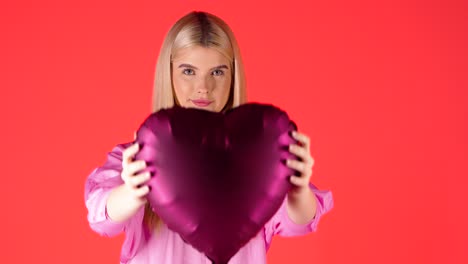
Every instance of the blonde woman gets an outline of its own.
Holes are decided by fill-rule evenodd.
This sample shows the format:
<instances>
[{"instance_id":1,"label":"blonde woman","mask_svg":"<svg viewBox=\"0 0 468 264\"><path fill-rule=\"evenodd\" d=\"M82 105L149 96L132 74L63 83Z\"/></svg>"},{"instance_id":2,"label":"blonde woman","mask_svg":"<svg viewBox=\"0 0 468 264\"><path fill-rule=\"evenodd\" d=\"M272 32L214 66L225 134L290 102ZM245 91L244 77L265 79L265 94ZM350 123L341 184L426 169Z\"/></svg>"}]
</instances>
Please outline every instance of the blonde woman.
<instances>
[{"instance_id":1,"label":"blonde woman","mask_svg":"<svg viewBox=\"0 0 468 264\"><path fill-rule=\"evenodd\" d=\"M168 33L162 46L156 67L153 103L153 112L176 105L218 112L223 112L246 102L246 92L244 70L237 42L229 26L219 18L211 14L203 12L191 12L175 23ZM113 236L125 231L126 237L122 248L120 262L131 264L150 264L212 263L207 257L182 240L178 234L170 230L148 205L146 197L150 190L146 184L151 176L147 173L140 173L146 166L144 161L132 159L140 148L131 142L118 145L108 154L108 158L104 165L94 170L87 178L85 189L85 199L88 210L88 220L92 229L101 235ZM294 136L301 144L290 146L290 152L301 158L301 161L289 160L287 165L301 173L291 176L290 180L294 187L290 191L279 210L256 236L231 258L230 264L265 263L267 251L274 235L291 236L303 235L316 230L320 216L330 210L333 203L330 191L321 191L309 184L312 174L313 159L310 154L309 137L295 132Z\"/></svg>"}]
</instances>

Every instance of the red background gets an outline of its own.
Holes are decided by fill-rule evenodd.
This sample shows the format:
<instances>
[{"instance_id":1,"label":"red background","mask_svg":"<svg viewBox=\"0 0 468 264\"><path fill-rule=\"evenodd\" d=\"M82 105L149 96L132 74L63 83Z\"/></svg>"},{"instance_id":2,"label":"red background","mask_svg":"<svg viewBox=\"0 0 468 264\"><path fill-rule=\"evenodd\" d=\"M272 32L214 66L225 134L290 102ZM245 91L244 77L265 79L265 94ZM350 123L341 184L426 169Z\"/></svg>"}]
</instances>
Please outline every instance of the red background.
<instances>
[{"instance_id":1,"label":"red background","mask_svg":"<svg viewBox=\"0 0 468 264\"><path fill-rule=\"evenodd\" d=\"M192 10L204 10L217 14L230 24L238 38L245 62L250 101L273 103L285 109L312 141L312 154L316 161L313 180L320 188L333 190L336 208L322 219L318 232L302 237L288 239L276 237L268 254L268 263L468 263L467 170L468 5L466 1L259 1L119 1L4 1L0 2L0 33L1 141L2 263L118 263L123 235L113 239L98 236L88 226L83 196L85 179L93 169L103 163L107 152L118 143L129 141L142 120L149 114L155 64L162 40L169 27L181 16Z\"/></svg>"}]
</instances>

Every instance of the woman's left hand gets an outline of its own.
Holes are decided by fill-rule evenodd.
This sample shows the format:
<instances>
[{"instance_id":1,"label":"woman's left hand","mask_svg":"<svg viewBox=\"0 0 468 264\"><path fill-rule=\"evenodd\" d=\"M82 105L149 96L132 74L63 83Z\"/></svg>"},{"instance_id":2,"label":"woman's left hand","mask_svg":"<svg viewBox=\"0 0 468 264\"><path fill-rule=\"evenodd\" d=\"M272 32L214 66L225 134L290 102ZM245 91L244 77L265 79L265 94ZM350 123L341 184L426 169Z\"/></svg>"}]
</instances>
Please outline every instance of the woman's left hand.
<instances>
[{"instance_id":1,"label":"woman's left hand","mask_svg":"<svg viewBox=\"0 0 468 264\"><path fill-rule=\"evenodd\" d=\"M294 186L293 190L298 191L302 190L309 189L309 184L312 174L312 168L314 164L314 160L310 153L310 138L304 134L294 131L292 133L293 138L297 140L299 144L293 144L289 145L289 152L297 156L301 160L294 160L288 159L285 164L290 168L291 168L297 171L299 175L291 175L290 181Z\"/></svg>"}]
</instances>

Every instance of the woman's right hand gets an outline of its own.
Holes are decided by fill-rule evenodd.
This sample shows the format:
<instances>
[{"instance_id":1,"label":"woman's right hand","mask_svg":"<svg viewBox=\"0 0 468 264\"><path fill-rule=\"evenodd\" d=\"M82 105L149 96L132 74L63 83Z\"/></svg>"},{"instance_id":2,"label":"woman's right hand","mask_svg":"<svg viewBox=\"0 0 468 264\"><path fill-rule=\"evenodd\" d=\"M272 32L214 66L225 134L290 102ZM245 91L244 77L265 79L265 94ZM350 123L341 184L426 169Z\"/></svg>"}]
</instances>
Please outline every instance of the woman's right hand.
<instances>
[{"instance_id":1,"label":"woman's right hand","mask_svg":"<svg viewBox=\"0 0 468 264\"><path fill-rule=\"evenodd\" d=\"M145 184L150 180L151 176L150 172L139 172L146 168L146 162L143 160L134 160L134 156L138 153L139 147L138 143L134 143L123 151L122 156L122 168L121 177L125 184L125 187L131 196L136 199L140 199L146 203L146 196L150 190L149 186Z\"/></svg>"},{"instance_id":2,"label":"woman's right hand","mask_svg":"<svg viewBox=\"0 0 468 264\"><path fill-rule=\"evenodd\" d=\"M141 207L147 203L146 195L150 192L150 187L146 184L151 177L150 172L142 172L140 171L146 168L146 163L142 160L134 160L134 156L138 153L139 149L138 143L135 143L122 151L122 166L121 177L124 182L124 184L118 186L111 191L106 204L107 215L113 220L119 222L127 220L135 214Z\"/></svg>"}]
</instances>

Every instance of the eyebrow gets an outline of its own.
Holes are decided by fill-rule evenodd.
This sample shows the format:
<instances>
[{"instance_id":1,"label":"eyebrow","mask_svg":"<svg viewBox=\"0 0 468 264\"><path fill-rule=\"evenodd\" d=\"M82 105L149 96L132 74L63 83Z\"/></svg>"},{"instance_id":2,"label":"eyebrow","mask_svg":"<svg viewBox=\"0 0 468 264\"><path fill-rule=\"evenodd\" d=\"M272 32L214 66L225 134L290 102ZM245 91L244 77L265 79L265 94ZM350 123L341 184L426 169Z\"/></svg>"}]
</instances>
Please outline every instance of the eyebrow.
<instances>
[{"instance_id":1,"label":"eyebrow","mask_svg":"<svg viewBox=\"0 0 468 264\"><path fill-rule=\"evenodd\" d=\"M180 68L192 68L198 70L198 68L190 64L181 64L177 67ZM223 64L224 65L220 65L212 68L209 70L220 69L228 69L228 66Z\"/></svg>"}]
</instances>

